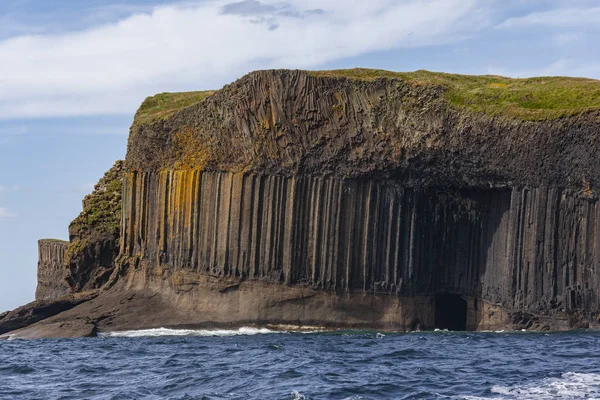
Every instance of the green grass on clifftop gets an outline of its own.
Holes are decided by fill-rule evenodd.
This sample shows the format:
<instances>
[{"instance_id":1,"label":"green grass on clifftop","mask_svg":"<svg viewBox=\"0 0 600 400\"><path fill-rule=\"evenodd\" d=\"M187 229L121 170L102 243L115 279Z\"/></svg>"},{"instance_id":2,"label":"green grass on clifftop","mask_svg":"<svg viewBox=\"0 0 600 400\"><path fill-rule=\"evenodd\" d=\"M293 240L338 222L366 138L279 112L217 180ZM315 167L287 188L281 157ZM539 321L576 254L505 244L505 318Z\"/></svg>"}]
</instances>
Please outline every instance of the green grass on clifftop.
<instances>
[{"instance_id":1,"label":"green grass on clifftop","mask_svg":"<svg viewBox=\"0 0 600 400\"><path fill-rule=\"evenodd\" d=\"M423 70L412 72L396 72L373 69L356 68L357 69L321 71L307 71L313 76L337 78L346 78L354 80L371 81L379 78L398 79L408 82L415 86L440 86L446 88L444 96L450 105L455 107L483 113L493 116L503 116L523 120L548 120L571 116L587 112L600 110L600 81L586 78L554 77L544 77L517 79L490 75L475 76L432 72ZM197 91L178 93L163 93L147 98L136 113L134 125L148 124L154 121L167 118L177 111L202 101L216 91Z\"/></svg>"},{"instance_id":2,"label":"green grass on clifftop","mask_svg":"<svg viewBox=\"0 0 600 400\"><path fill-rule=\"evenodd\" d=\"M193 92L171 93L162 93L146 98L136 113L134 120L134 124L146 124L153 121L167 118L178 110L185 108L191 105L202 101L215 92L213 91L197 91Z\"/></svg>"},{"instance_id":3,"label":"green grass on clifftop","mask_svg":"<svg viewBox=\"0 0 600 400\"><path fill-rule=\"evenodd\" d=\"M311 75L325 77L343 77L359 80L374 80L378 78L400 79L416 85L431 85L442 86L447 89L445 96L449 103L454 106L464 108L494 116L505 116L525 120L542 120L553 119L575 115L586 112L600 110L600 81L586 78L554 77L542 77L518 79L489 75L478 76L440 73L421 70L413 72L394 72L382 70L355 68L357 69L322 71L311 71Z\"/></svg>"}]
</instances>

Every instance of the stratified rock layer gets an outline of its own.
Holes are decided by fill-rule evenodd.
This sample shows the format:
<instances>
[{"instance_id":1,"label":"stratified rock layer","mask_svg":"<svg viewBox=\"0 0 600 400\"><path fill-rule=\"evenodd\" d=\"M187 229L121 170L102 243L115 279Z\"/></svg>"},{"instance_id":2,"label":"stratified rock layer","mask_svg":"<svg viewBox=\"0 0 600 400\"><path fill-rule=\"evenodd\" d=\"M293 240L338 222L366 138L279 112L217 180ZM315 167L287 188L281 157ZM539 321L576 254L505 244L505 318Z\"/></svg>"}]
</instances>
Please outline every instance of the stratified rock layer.
<instances>
[{"instance_id":1,"label":"stratified rock layer","mask_svg":"<svg viewBox=\"0 0 600 400\"><path fill-rule=\"evenodd\" d=\"M52 300L57 299L66 295L70 292L70 288L66 280L65 253L69 242L52 239L43 239L38 241L38 265L37 274L38 282L35 296L37 300Z\"/></svg>"}]
</instances>

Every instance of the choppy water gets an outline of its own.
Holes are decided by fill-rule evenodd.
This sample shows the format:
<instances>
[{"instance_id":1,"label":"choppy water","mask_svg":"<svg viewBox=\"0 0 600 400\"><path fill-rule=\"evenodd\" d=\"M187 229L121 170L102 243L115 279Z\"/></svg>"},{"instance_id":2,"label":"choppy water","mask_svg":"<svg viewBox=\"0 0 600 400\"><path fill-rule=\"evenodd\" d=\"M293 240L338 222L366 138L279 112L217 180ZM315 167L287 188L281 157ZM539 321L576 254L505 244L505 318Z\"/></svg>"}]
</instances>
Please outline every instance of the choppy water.
<instances>
[{"instance_id":1,"label":"choppy water","mask_svg":"<svg viewBox=\"0 0 600 400\"><path fill-rule=\"evenodd\" d=\"M381 335L376 332L282 333L247 328L234 331L171 331L162 329L138 332L127 332L118 337L108 336L92 339L22 341L0 341L0 399L355 399L600 399L600 333L588 332L556 333L457 333L437 332Z\"/></svg>"}]
</instances>

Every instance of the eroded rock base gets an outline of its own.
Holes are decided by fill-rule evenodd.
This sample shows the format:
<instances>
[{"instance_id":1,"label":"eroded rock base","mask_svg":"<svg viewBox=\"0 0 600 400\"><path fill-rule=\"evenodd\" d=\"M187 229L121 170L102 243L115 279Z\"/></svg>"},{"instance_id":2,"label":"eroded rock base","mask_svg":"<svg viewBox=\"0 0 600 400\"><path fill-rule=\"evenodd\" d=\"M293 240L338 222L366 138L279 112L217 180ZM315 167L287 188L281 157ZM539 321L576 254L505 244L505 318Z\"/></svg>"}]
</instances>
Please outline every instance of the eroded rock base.
<instances>
[{"instance_id":1,"label":"eroded rock base","mask_svg":"<svg viewBox=\"0 0 600 400\"><path fill-rule=\"evenodd\" d=\"M252 280L246 281L213 277L185 271L175 271L159 268L140 268L130 272L113 288L68 310L19 330L3 334L0 338L25 339L56 337L62 338L94 336L100 332L146 329L163 327L172 328L199 329L234 328L244 326L269 326L310 327L321 329L372 329L401 332L419 330L452 329L456 326L439 326L439 311L435 295L409 296L355 292L339 293L296 286L290 286ZM540 316L511 311L475 298L458 296L464 307L464 329L474 331L546 330L565 330L573 328L572 319L555 315ZM445 313L450 312L450 320L457 317L451 310L443 309Z\"/></svg>"}]
</instances>

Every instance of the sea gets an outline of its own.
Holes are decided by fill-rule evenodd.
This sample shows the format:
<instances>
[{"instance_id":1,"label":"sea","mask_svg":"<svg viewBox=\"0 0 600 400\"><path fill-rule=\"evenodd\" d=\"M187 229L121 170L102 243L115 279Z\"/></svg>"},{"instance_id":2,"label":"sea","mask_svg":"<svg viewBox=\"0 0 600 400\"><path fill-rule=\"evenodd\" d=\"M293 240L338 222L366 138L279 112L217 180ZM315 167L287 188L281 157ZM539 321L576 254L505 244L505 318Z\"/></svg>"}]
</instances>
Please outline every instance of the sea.
<instances>
[{"instance_id":1,"label":"sea","mask_svg":"<svg viewBox=\"0 0 600 400\"><path fill-rule=\"evenodd\" d=\"M255 328L243 328L232 330L181 330L159 329L111 333L95 338L52 340L22 340L0 341L0 399L280 399L284 400L335 399L600 399L600 332L578 331L565 333L445 332L386 333L374 331L345 331L289 332Z\"/></svg>"}]
</instances>

